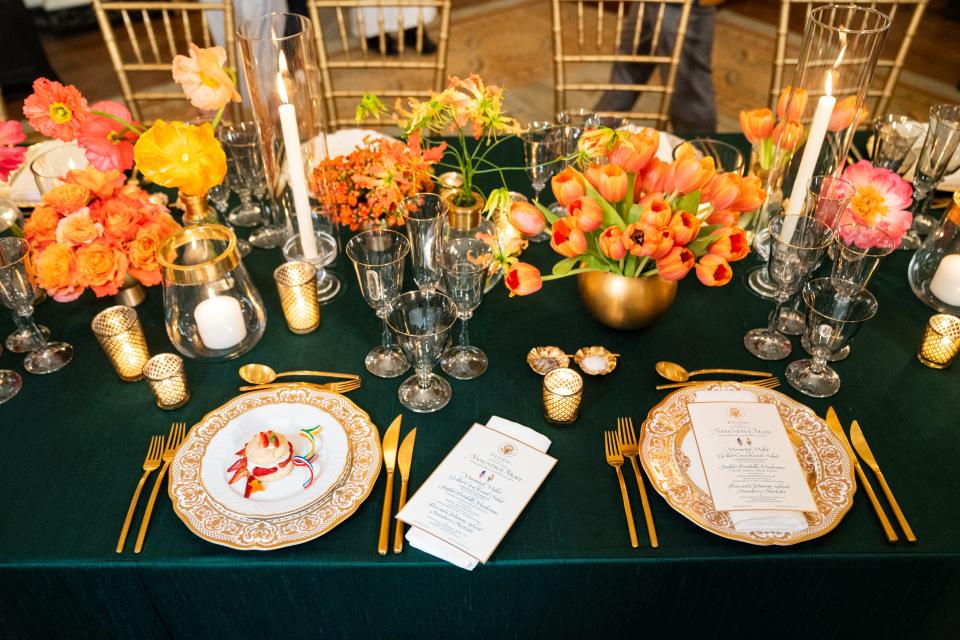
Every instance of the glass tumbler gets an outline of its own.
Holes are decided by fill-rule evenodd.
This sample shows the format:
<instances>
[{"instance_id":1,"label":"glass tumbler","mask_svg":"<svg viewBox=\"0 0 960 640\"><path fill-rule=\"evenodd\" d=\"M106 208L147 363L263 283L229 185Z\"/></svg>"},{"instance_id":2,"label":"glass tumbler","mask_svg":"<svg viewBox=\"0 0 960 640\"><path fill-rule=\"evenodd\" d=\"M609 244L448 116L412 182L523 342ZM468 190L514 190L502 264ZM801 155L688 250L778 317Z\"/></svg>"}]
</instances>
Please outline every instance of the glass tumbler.
<instances>
[{"instance_id":1,"label":"glass tumbler","mask_svg":"<svg viewBox=\"0 0 960 640\"><path fill-rule=\"evenodd\" d=\"M410 244L414 281L420 290L435 290L443 277L440 265L441 238L443 225L448 213L448 206L438 194L430 193L420 193L404 198L402 204L404 215L404 224Z\"/></svg>"}]
</instances>

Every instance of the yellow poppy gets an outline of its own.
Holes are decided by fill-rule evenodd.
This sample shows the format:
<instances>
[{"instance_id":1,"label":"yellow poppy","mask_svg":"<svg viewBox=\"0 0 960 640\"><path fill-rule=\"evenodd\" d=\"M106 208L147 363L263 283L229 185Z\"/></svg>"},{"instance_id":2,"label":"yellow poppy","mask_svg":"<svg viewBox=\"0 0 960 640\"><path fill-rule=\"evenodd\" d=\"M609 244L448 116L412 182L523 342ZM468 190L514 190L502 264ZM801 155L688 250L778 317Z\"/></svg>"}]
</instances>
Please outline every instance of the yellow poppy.
<instances>
[{"instance_id":1,"label":"yellow poppy","mask_svg":"<svg viewBox=\"0 0 960 640\"><path fill-rule=\"evenodd\" d=\"M202 196L211 188L222 182L227 170L225 153L215 136L211 124L191 125L181 122L167 122L158 119L139 139L135 145L134 156L137 167L146 178L162 186L179 189L185 195Z\"/></svg>"}]
</instances>

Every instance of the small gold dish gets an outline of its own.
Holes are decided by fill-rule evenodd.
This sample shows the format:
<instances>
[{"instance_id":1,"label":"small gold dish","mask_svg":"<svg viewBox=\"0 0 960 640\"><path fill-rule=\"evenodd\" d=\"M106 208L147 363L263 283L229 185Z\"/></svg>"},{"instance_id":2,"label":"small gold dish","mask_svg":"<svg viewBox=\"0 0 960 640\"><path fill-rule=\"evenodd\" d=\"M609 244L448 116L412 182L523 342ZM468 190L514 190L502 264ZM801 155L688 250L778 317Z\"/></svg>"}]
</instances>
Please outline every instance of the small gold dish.
<instances>
[{"instance_id":1,"label":"small gold dish","mask_svg":"<svg viewBox=\"0 0 960 640\"><path fill-rule=\"evenodd\" d=\"M600 346L579 348L574 355L574 360L584 373L590 375L606 375L612 372L616 367L619 354L615 354Z\"/></svg>"},{"instance_id":2,"label":"small gold dish","mask_svg":"<svg viewBox=\"0 0 960 640\"><path fill-rule=\"evenodd\" d=\"M570 358L562 349L554 346L544 346L542 347L534 347L528 352L527 361L533 371L540 375L545 375L551 371L558 368L569 368Z\"/></svg>"}]
</instances>

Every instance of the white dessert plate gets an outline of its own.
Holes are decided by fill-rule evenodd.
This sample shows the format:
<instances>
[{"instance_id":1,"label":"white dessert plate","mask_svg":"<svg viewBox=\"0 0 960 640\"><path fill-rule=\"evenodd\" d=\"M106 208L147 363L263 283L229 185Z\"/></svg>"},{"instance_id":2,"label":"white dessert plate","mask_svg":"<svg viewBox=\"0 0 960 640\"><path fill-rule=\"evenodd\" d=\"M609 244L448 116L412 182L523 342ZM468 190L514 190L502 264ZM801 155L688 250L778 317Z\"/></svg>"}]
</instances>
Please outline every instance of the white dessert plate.
<instances>
[{"instance_id":1,"label":"white dessert plate","mask_svg":"<svg viewBox=\"0 0 960 640\"><path fill-rule=\"evenodd\" d=\"M367 138L376 139L383 139L391 141L397 140L376 130L369 129L351 128L349 129L342 129L326 134L327 147L330 158L348 155L357 149L365 146ZM325 152L322 135L314 139L316 157L322 158Z\"/></svg>"}]
</instances>

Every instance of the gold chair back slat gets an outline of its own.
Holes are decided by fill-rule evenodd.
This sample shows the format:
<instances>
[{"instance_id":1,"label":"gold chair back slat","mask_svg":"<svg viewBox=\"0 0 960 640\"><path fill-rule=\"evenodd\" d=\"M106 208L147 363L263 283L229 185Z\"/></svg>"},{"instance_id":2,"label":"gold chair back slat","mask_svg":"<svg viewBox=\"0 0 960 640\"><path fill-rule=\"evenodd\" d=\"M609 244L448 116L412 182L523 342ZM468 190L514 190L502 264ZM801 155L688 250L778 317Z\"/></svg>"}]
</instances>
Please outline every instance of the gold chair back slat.
<instances>
[{"instance_id":1,"label":"gold chair back slat","mask_svg":"<svg viewBox=\"0 0 960 640\"><path fill-rule=\"evenodd\" d=\"M604 112L600 115L616 115L636 120L648 121L654 126L665 129L676 78L676 74L693 0L618 0L615 9L610 2L597 2L596 13L585 11L586 0L552 0L554 49L555 109L559 111L579 106L590 106L601 91L626 90L657 94L661 97L656 111L641 108L628 112ZM593 68L603 63L659 64L655 77L643 84L615 84L607 80L610 71ZM667 4L680 6L680 16L677 28L677 39L669 53L658 53L663 35ZM656 16L648 34L644 33L644 15ZM571 94L587 94L576 104L571 104ZM631 30L629 20L634 10L637 16ZM595 36L586 44L587 32ZM649 44L642 40L649 35ZM601 76L604 81L594 81Z\"/></svg>"},{"instance_id":2,"label":"gold chair back slat","mask_svg":"<svg viewBox=\"0 0 960 640\"><path fill-rule=\"evenodd\" d=\"M425 98L443 89L446 73L451 0L308 0L307 4L317 46L328 129L334 130L342 126L354 126L356 99L369 92L380 96ZM431 8L437 11L436 53L427 55L422 53L428 30L424 11ZM405 29L415 29L415 41L412 47L404 42ZM396 55L388 55L388 34L392 34L396 44ZM360 124L384 127L383 121L369 120ZM412 15L404 16L402 10L415 10L415 25ZM387 13L385 9L397 9L395 18ZM368 27L375 31L368 44ZM403 69L406 73L377 73ZM365 17L364 9L373 11ZM330 25L326 33L323 25Z\"/></svg>"},{"instance_id":3,"label":"gold chair back slat","mask_svg":"<svg viewBox=\"0 0 960 640\"><path fill-rule=\"evenodd\" d=\"M237 69L233 0L205 3L194 0L143 0L139 1L111 0L93 0L94 10L118 80L124 100L136 120L145 120L143 110L150 103L175 100L184 103L183 91L173 91L174 83L171 74L173 57L178 54L188 54L190 42L205 47L213 46L211 30L211 12L217 12L223 19L227 66ZM236 102L230 105L231 117L240 119L240 106ZM123 25L122 29L115 28L118 16Z\"/></svg>"},{"instance_id":4,"label":"gold chair back slat","mask_svg":"<svg viewBox=\"0 0 960 640\"><path fill-rule=\"evenodd\" d=\"M875 74L865 100L871 118L883 117L886 113L905 60L929 0L877 0L869 3L869 7L885 13L891 20L892 25L876 67L885 73ZM781 0L781 5L776 40L774 63L769 95L771 109L775 106L781 91L788 84L798 61L796 55L788 55L790 19L794 8L803 7L806 24L810 19L813 9L829 3L822 0ZM830 14L835 17L838 10L847 12L851 17L854 5L835 7ZM858 61L848 60L845 64L852 64ZM862 20L868 19L865 13Z\"/></svg>"}]
</instances>

